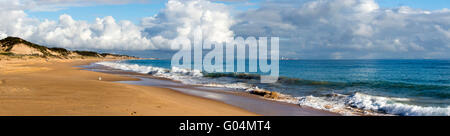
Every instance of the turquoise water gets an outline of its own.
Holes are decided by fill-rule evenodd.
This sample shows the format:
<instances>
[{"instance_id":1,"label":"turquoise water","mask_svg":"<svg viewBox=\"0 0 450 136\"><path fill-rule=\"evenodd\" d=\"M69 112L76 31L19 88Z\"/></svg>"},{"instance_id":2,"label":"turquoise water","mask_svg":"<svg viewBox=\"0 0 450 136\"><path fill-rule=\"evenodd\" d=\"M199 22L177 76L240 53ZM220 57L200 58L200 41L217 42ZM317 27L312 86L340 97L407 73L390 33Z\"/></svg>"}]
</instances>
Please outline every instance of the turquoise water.
<instances>
[{"instance_id":1,"label":"turquoise water","mask_svg":"<svg viewBox=\"0 0 450 136\"><path fill-rule=\"evenodd\" d=\"M176 77L173 74L167 77L177 80L187 81L185 83L203 84L208 85L213 84L223 84L225 88L232 86L239 90L246 90L246 88L256 87L289 95L298 99L298 103L314 107L323 109L324 105L333 105L337 108L326 109L336 111L340 108L346 109L351 108L362 109L379 113L383 113L401 115L450 115L450 60L280 60L280 79L277 83L269 84L260 84L257 75L235 76L239 74L232 73L228 74L204 73L200 76L192 73L196 72L187 72L187 75ZM169 70L172 69L170 60L130 60L119 62L121 64L141 66L141 70L133 70L142 73L142 67L148 67L165 69ZM150 70L149 74L158 74L154 70ZM124 68L127 70L140 69L138 68ZM253 74L265 74L263 73L250 73ZM180 73L186 74L186 71Z\"/></svg>"}]
</instances>

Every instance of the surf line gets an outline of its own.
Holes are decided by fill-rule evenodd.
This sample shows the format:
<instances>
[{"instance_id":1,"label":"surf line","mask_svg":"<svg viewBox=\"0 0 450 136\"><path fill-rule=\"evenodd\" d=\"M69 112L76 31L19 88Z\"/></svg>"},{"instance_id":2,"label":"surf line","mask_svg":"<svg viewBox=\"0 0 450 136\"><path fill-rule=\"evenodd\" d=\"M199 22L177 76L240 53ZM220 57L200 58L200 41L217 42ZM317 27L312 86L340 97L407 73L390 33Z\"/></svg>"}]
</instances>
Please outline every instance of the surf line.
<instances>
[{"instance_id":1,"label":"surf line","mask_svg":"<svg viewBox=\"0 0 450 136\"><path fill-rule=\"evenodd\" d=\"M185 122L180 123L180 124L179 130L182 131L207 131L208 135L212 130L212 128L214 123L197 123L191 122L190 124L189 120L185 120L187 121Z\"/></svg>"},{"instance_id":2,"label":"surf line","mask_svg":"<svg viewBox=\"0 0 450 136\"><path fill-rule=\"evenodd\" d=\"M175 50L180 50L172 56L171 62L171 66L175 67L200 70L209 73L235 72L240 73L244 73L248 67L248 72L252 73L261 72L260 81L262 83L274 83L278 81L279 75L279 37L270 37L270 49L268 42L268 37L259 37L259 41L256 37L247 37L245 40L243 37L229 38L222 42L214 41L207 39L203 40L201 32L200 34L195 33L194 42L187 38L177 38L171 43L171 47ZM248 60L248 65L246 64Z\"/></svg>"}]
</instances>

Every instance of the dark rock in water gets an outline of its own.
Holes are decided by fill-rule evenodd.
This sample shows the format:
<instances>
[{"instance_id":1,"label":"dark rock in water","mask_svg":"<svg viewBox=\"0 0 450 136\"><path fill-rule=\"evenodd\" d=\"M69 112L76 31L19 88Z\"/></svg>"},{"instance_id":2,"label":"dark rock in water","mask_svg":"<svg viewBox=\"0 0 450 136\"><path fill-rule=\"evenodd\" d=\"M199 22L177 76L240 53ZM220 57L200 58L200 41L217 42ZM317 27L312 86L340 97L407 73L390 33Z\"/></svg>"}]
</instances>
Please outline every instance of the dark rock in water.
<instances>
[{"instance_id":1,"label":"dark rock in water","mask_svg":"<svg viewBox=\"0 0 450 136\"><path fill-rule=\"evenodd\" d=\"M333 106L331 105L325 105L324 108L329 109L333 108Z\"/></svg>"},{"instance_id":2,"label":"dark rock in water","mask_svg":"<svg viewBox=\"0 0 450 136\"><path fill-rule=\"evenodd\" d=\"M273 92L260 89L256 89L249 92L251 94L262 96L266 98L274 99L278 99L280 96L281 95L277 92Z\"/></svg>"},{"instance_id":3,"label":"dark rock in water","mask_svg":"<svg viewBox=\"0 0 450 136\"><path fill-rule=\"evenodd\" d=\"M330 93L332 94L326 94L327 97L338 97L339 95L335 93Z\"/></svg>"}]
</instances>

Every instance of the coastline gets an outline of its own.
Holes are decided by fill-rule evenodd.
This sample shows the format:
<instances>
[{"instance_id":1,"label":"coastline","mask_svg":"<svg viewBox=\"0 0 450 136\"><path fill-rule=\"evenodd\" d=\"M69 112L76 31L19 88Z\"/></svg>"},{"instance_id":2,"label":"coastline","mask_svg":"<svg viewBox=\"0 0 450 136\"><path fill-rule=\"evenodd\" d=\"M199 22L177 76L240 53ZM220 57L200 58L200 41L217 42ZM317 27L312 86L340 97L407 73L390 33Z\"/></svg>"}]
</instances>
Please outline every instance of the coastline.
<instances>
[{"instance_id":1,"label":"coastline","mask_svg":"<svg viewBox=\"0 0 450 136\"><path fill-rule=\"evenodd\" d=\"M261 96L249 93L231 90L226 88L216 87L209 87L196 85L192 85L184 84L179 81L174 80L160 77L156 77L148 74L143 74L130 71L126 71L112 68L93 63L89 65L79 66L85 68L85 70L119 75L141 79L139 80L117 81L115 82L137 85L157 87L175 90L179 92L187 95L199 97L221 102L237 107L241 108L260 115L269 116L341 116L341 114L314 108L286 102L265 98Z\"/></svg>"},{"instance_id":2,"label":"coastline","mask_svg":"<svg viewBox=\"0 0 450 136\"><path fill-rule=\"evenodd\" d=\"M7 60L0 60L0 96L0 115L5 116L252 116L259 115L241 108L218 101L191 95L184 94L174 90L165 88L118 83L114 81L135 81L140 80L135 78L113 74L89 71L75 66L86 65L94 62L103 61L107 61L110 59L78 59L66 60L56 59L46 60L41 58L23 60L19 59Z\"/></svg>"}]
</instances>

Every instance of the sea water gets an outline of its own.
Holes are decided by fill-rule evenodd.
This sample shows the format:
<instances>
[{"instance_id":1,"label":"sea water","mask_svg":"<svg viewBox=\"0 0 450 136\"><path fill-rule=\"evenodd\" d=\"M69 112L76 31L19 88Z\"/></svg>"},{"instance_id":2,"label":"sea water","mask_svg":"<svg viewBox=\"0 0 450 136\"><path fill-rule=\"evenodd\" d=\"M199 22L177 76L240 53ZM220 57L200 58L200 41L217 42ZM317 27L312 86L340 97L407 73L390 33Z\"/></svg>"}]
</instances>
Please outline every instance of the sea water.
<instances>
[{"instance_id":1,"label":"sea water","mask_svg":"<svg viewBox=\"0 0 450 136\"><path fill-rule=\"evenodd\" d=\"M245 74L235 73L206 73L199 70L194 70L187 68L183 68L171 67L171 60L125 60L127 61L107 62L99 62L98 64L118 69L137 72L176 80L186 84L231 88L237 91L248 91L256 88L278 92L287 95L295 99L283 100L279 100L287 102L340 113L346 115L374 114L379 115L424 116L450 116L450 60L280 60L280 77L277 83L267 84L260 84L258 75L265 73L249 73Z\"/></svg>"}]
</instances>

